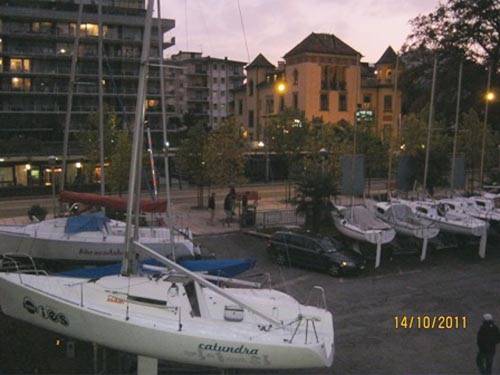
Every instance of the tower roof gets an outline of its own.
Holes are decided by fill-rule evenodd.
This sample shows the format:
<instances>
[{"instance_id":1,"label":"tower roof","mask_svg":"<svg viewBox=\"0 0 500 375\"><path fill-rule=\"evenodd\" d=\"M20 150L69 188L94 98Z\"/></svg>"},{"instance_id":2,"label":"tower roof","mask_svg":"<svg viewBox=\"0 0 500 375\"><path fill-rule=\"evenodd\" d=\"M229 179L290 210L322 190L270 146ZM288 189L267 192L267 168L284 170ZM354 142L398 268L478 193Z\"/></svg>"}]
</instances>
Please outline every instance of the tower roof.
<instances>
[{"instance_id":1,"label":"tower roof","mask_svg":"<svg viewBox=\"0 0 500 375\"><path fill-rule=\"evenodd\" d=\"M250 64L246 66L246 69L261 68L266 68L275 69L275 66L261 53L259 53L259 54Z\"/></svg>"},{"instance_id":2,"label":"tower roof","mask_svg":"<svg viewBox=\"0 0 500 375\"><path fill-rule=\"evenodd\" d=\"M284 56L286 58L305 53L319 53L324 54L347 55L361 55L361 54L344 42L334 35L333 34L319 33L315 33L313 32L291 50Z\"/></svg>"},{"instance_id":3,"label":"tower roof","mask_svg":"<svg viewBox=\"0 0 500 375\"><path fill-rule=\"evenodd\" d=\"M395 64L397 59L397 55L396 53L390 45L385 51L383 54L376 63L376 65L381 64Z\"/></svg>"}]
</instances>

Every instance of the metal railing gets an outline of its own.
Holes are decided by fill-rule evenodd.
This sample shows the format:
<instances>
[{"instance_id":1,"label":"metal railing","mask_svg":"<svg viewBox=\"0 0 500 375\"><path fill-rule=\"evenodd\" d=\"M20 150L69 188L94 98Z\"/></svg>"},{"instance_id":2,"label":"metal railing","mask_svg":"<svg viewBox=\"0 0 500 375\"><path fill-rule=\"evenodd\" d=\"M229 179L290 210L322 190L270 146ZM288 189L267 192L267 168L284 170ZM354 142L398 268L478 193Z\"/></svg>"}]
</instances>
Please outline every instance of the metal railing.
<instances>
[{"instance_id":1,"label":"metal railing","mask_svg":"<svg viewBox=\"0 0 500 375\"><path fill-rule=\"evenodd\" d=\"M283 210L275 210L257 211L256 214L255 226L263 228L270 227L285 225L298 225L302 224L304 220L303 217L297 215L295 209L287 209Z\"/></svg>"}]
</instances>

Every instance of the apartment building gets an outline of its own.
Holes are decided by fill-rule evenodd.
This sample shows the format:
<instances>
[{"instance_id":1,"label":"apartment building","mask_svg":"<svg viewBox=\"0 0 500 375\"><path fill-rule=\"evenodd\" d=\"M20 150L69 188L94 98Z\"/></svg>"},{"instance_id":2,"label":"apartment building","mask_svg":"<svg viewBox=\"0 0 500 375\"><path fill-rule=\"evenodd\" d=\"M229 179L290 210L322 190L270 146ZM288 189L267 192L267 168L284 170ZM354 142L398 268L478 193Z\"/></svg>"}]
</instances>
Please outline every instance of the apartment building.
<instances>
[{"instance_id":1,"label":"apartment building","mask_svg":"<svg viewBox=\"0 0 500 375\"><path fill-rule=\"evenodd\" d=\"M260 141L264 139L264 134L269 118L288 108L303 112L308 120L320 119L325 123L335 124L342 120L353 124L356 114L362 114L377 126L376 130L382 137L387 136L400 113L401 97L399 90L393 102L393 84L396 55L390 46L374 65L361 62L362 54L332 34L324 34L312 33L283 56L285 60L276 67L260 53L246 68L247 76L247 83L235 91L235 119L245 127L251 140Z\"/></svg>"},{"instance_id":2,"label":"apartment building","mask_svg":"<svg viewBox=\"0 0 500 375\"><path fill-rule=\"evenodd\" d=\"M85 127L89 116L98 110L98 9L96 0L84 0L78 52L73 50L78 17L79 0L0 0L0 186L22 185L41 186L50 182L50 170L47 159L49 155L61 156L63 143L63 130L70 76L71 56L76 52L78 56L71 121L71 132L69 151L72 162L68 168L81 168L78 146L78 132ZM103 41L104 101L106 107L114 110L123 126L129 126L133 121L135 106L145 14L144 0L102 0ZM147 116L149 124L153 131L160 131L161 121L160 88L158 59L173 42L163 43L162 48L158 48L158 19L153 21L151 48L152 64L150 68L147 99ZM162 30L166 32L174 28L175 20L161 19ZM175 106L168 106L174 116Z\"/></svg>"},{"instance_id":3,"label":"apartment building","mask_svg":"<svg viewBox=\"0 0 500 375\"><path fill-rule=\"evenodd\" d=\"M234 107L234 89L241 86L244 80L244 62L229 60L227 57L223 58L216 58L208 56L204 56L199 52L187 52L181 51L171 57L167 64L176 66L183 70L184 74L184 80L182 85L185 91L184 100L180 103L180 107L184 113L187 113L198 122L203 124L210 128L215 128L226 118L231 115Z\"/></svg>"}]
</instances>

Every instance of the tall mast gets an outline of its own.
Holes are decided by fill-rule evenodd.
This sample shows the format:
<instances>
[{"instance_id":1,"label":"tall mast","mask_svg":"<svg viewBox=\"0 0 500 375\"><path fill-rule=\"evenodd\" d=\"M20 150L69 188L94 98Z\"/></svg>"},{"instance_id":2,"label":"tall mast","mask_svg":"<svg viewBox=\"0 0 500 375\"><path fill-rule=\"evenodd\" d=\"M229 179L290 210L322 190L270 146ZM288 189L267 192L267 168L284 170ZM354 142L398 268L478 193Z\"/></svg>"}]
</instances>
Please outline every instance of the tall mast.
<instances>
[{"instance_id":1,"label":"tall mast","mask_svg":"<svg viewBox=\"0 0 500 375\"><path fill-rule=\"evenodd\" d=\"M102 10L102 4L103 0L98 0L98 29L99 27L98 36L98 105L99 127L99 141L100 163L100 192L103 197L105 194L105 186L104 153L104 117L103 88L104 84L103 79L103 33Z\"/></svg>"},{"instance_id":2,"label":"tall mast","mask_svg":"<svg viewBox=\"0 0 500 375\"><path fill-rule=\"evenodd\" d=\"M353 207L354 195L354 182L355 160L357 149L357 121L358 99L358 86L360 83L360 79L361 72L358 68L356 71L356 84L354 92L354 106L355 112L354 110L353 130L354 134L353 135L353 144L351 164L351 176L350 180L351 184L351 189L350 206ZM359 56L357 56L357 60L356 65L359 69ZM353 216L353 211L351 208L351 216Z\"/></svg>"},{"instance_id":3,"label":"tall mast","mask_svg":"<svg viewBox=\"0 0 500 375\"><path fill-rule=\"evenodd\" d=\"M153 16L154 0L148 0L145 18L140 65L138 86L133 134L132 153L129 176L128 191L127 212L125 236L125 250L122 268L122 274L129 275L133 272L134 252L134 237L137 237L137 231L132 232L134 210L137 217L138 213L136 204L139 200L140 191L137 191L137 181L141 179L141 174L137 166L142 164L141 156L143 131L145 116L145 100L147 85L147 79L150 50L152 17Z\"/></svg>"},{"instance_id":4,"label":"tall mast","mask_svg":"<svg viewBox=\"0 0 500 375\"><path fill-rule=\"evenodd\" d=\"M387 194L389 199L391 196L391 183L392 167L392 163L393 157L392 159L394 136L394 130L397 126L398 119L394 114L397 107L397 96L398 86L399 64L399 52L397 55L395 70L395 74L393 94L392 102L393 120L393 129L390 130L389 141L389 157L388 166L387 189Z\"/></svg>"},{"instance_id":5,"label":"tall mast","mask_svg":"<svg viewBox=\"0 0 500 375\"><path fill-rule=\"evenodd\" d=\"M426 152L424 172L423 186L423 190L426 191L427 187L428 168L430 152L430 143L431 139L434 109L435 85L436 81L437 67L437 55L434 55L432 82L431 95L429 111L428 124L427 138L426 147Z\"/></svg>"},{"instance_id":6,"label":"tall mast","mask_svg":"<svg viewBox=\"0 0 500 375\"><path fill-rule=\"evenodd\" d=\"M484 177L484 168L485 156L486 140L487 128L488 112L489 100L485 96L485 112L483 125L482 144L481 152L480 175L480 183L482 188ZM491 87L492 65L490 64L489 66L487 82L487 88L486 93L489 94Z\"/></svg>"},{"instance_id":7,"label":"tall mast","mask_svg":"<svg viewBox=\"0 0 500 375\"><path fill-rule=\"evenodd\" d=\"M68 154L69 132L71 118L73 99L74 90L76 79L75 80L78 55L80 33L83 11L83 1L80 1L78 11L77 21L71 61L70 76L65 117L64 128L63 155L62 162L61 185L61 191L64 191L65 187Z\"/></svg>"},{"instance_id":8,"label":"tall mast","mask_svg":"<svg viewBox=\"0 0 500 375\"><path fill-rule=\"evenodd\" d=\"M461 59L460 61L458 79L457 96L456 109L454 129L453 149L451 171L451 180L450 182L451 190L454 190L455 184L455 173L456 161L457 145L458 135L459 119L461 99L462 80L463 68L463 60Z\"/></svg>"},{"instance_id":9,"label":"tall mast","mask_svg":"<svg viewBox=\"0 0 500 375\"><path fill-rule=\"evenodd\" d=\"M161 111L163 137L164 163L166 187L165 185L166 193L166 200L167 224L169 228L169 242L172 248L172 255L175 260L174 247L174 238L172 234L173 225L172 220L171 204L170 183L169 160L169 147L167 123L166 111L165 92L164 72L163 55L163 44L164 38L161 20L162 15L161 10L161 0L157 0L158 24L158 40L159 58L160 80Z\"/></svg>"}]
</instances>

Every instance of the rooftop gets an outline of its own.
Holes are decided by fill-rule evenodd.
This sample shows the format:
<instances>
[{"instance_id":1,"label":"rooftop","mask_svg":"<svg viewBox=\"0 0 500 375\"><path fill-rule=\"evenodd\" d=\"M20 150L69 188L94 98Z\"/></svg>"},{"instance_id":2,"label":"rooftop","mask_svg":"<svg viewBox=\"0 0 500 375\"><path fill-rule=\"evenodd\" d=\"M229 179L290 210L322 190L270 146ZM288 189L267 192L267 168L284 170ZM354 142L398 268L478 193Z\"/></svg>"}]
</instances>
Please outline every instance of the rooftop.
<instances>
[{"instance_id":1,"label":"rooftop","mask_svg":"<svg viewBox=\"0 0 500 375\"><path fill-rule=\"evenodd\" d=\"M250 64L246 66L246 69L260 68L264 68L275 69L275 66L261 53L259 53L259 54Z\"/></svg>"},{"instance_id":2,"label":"rooftop","mask_svg":"<svg viewBox=\"0 0 500 375\"><path fill-rule=\"evenodd\" d=\"M333 34L319 33L315 33L313 32L286 54L285 54L284 58L288 58L294 56L306 53L314 53L340 55L361 56L361 54Z\"/></svg>"},{"instance_id":3,"label":"rooftop","mask_svg":"<svg viewBox=\"0 0 500 375\"><path fill-rule=\"evenodd\" d=\"M395 64L397 59L397 55L396 53L390 45L385 51L378 61L376 62L377 66L379 64Z\"/></svg>"}]
</instances>

